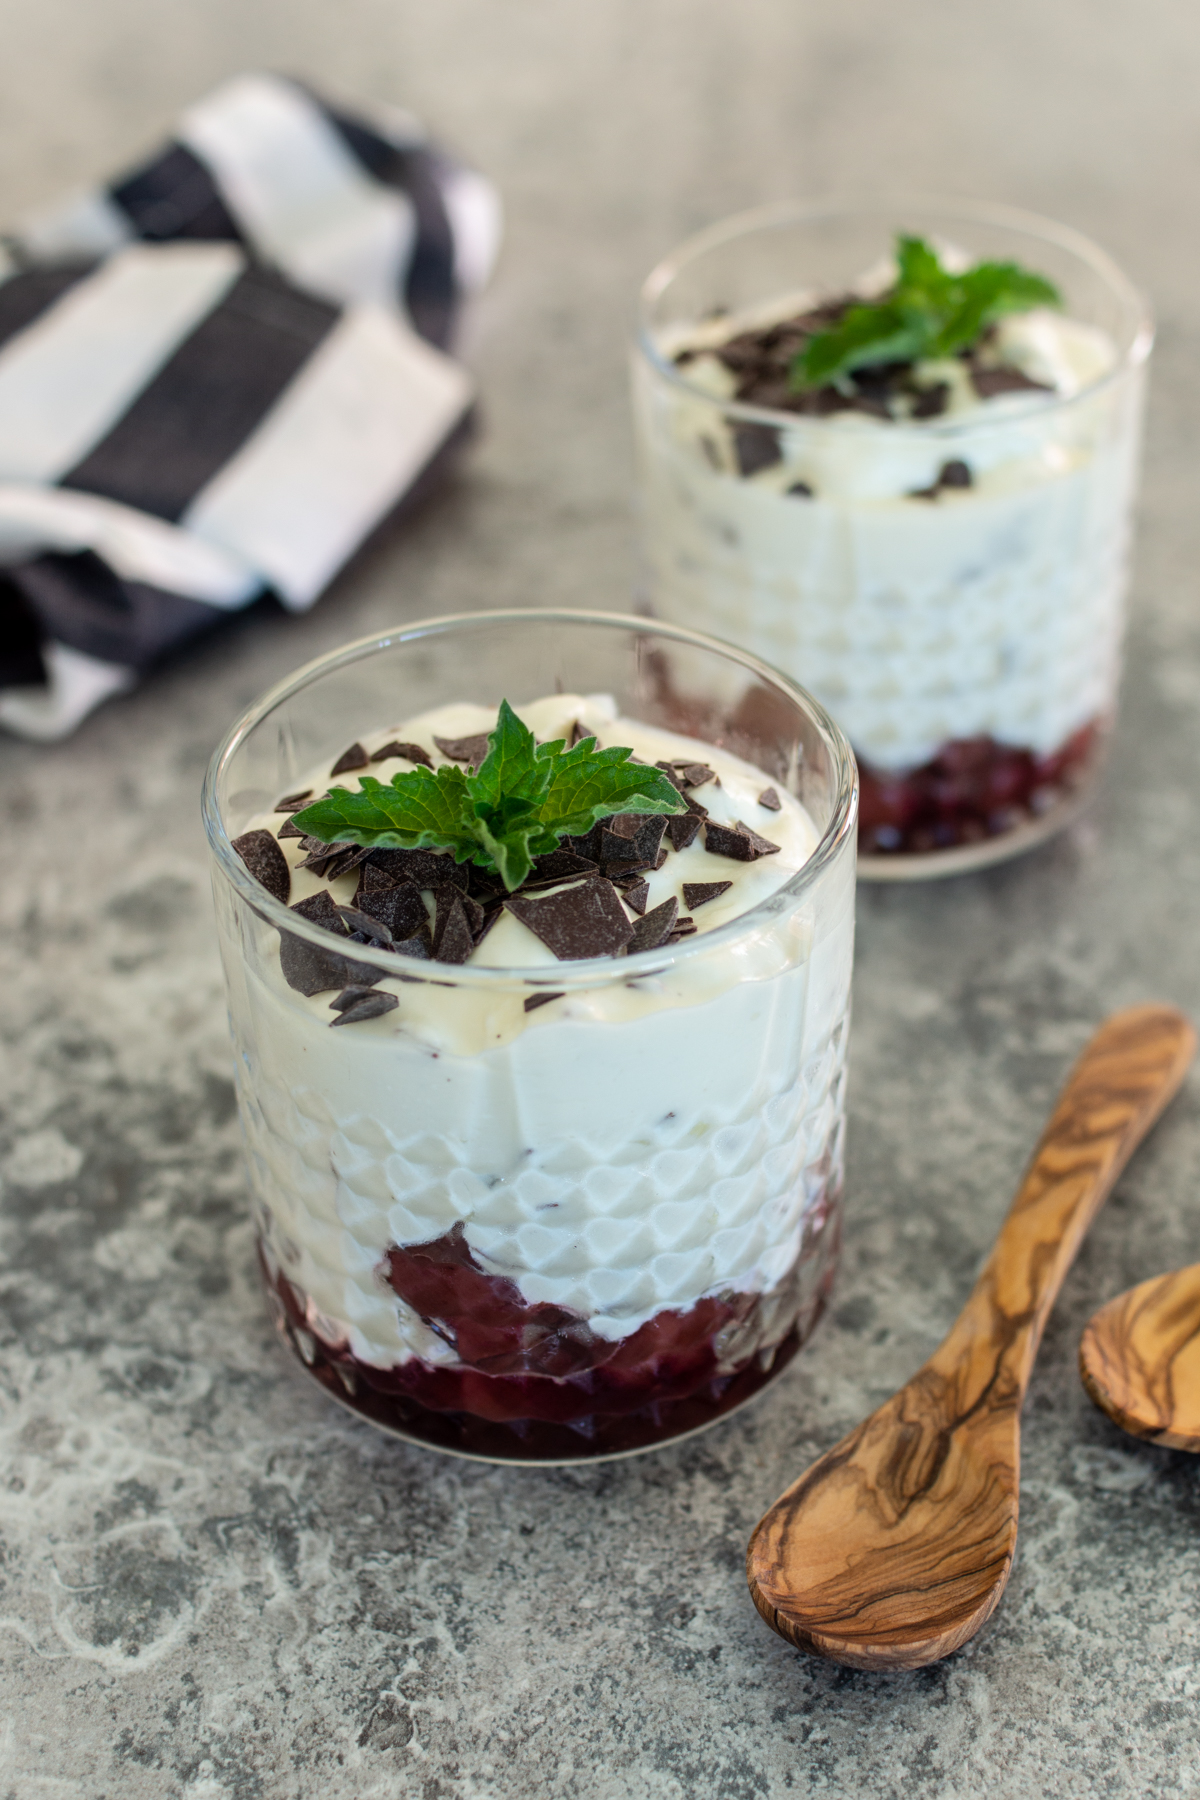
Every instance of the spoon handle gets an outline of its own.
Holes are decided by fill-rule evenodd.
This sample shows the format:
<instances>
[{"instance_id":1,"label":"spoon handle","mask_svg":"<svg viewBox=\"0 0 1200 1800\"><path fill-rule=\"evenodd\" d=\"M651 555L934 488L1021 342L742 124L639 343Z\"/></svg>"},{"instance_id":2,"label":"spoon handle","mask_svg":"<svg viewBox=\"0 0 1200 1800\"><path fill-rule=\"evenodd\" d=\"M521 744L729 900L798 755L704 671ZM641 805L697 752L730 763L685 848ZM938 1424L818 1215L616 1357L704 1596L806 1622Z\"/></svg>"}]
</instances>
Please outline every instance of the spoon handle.
<instances>
[{"instance_id":1,"label":"spoon handle","mask_svg":"<svg viewBox=\"0 0 1200 1800\"><path fill-rule=\"evenodd\" d=\"M973 1367L985 1389L1019 1407L1027 1386L1044 1325L1064 1278L1091 1223L1136 1148L1180 1086L1196 1048L1196 1033L1186 1018L1171 1006L1151 1004L1125 1009L1106 1020L1084 1050L1066 1082L991 1253L959 1319L931 1361L931 1366L961 1383L966 1367Z\"/></svg>"}]
</instances>

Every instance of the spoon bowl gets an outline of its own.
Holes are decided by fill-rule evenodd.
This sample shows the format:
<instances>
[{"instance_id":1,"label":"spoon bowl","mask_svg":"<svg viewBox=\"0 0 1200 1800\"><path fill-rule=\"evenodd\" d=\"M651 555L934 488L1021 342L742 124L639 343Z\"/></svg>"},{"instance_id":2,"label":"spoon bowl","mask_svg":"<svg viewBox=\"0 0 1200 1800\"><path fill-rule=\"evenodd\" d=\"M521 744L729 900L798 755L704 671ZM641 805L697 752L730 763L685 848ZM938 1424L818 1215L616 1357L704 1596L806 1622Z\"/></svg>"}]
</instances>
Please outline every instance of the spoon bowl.
<instances>
[{"instance_id":1,"label":"spoon bowl","mask_svg":"<svg viewBox=\"0 0 1200 1800\"><path fill-rule=\"evenodd\" d=\"M1082 1337L1079 1354L1082 1383L1095 1404L1128 1434L1167 1447L1200 1453L1200 1267L1198 1263L1139 1284L1106 1304L1093 1316Z\"/></svg>"},{"instance_id":2,"label":"spoon bowl","mask_svg":"<svg viewBox=\"0 0 1200 1800\"><path fill-rule=\"evenodd\" d=\"M1195 1052L1196 1033L1176 1009L1150 1004L1115 1014L1099 1029L1069 1077L992 1251L958 1321L930 1360L902 1389L810 1468L765 1514L750 1539L746 1568L752 1597L767 1624L801 1648L862 1669L912 1669L942 1658L971 1638L999 1603L1011 1568L1017 1535L1020 1413L1045 1319L1086 1231L1130 1156L1177 1089Z\"/></svg>"}]
</instances>

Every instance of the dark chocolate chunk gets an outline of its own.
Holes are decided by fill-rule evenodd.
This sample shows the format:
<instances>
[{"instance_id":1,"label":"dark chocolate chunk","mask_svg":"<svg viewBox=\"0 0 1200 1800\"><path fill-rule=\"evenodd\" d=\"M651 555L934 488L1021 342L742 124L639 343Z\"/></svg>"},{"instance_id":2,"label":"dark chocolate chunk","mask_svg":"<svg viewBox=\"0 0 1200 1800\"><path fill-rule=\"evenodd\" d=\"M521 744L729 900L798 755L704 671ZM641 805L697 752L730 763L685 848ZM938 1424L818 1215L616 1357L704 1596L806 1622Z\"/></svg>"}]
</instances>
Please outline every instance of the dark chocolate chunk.
<instances>
[{"instance_id":1,"label":"dark chocolate chunk","mask_svg":"<svg viewBox=\"0 0 1200 1800\"><path fill-rule=\"evenodd\" d=\"M370 755L370 762L377 763L394 758L406 760L413 764L430 768L434 767L432 759L427 751L419 745L392 740Z\"/></svg>"},{"instance_id":2,"label":"dark chocolate chunk","mask_svg":"<svg viewBox=\"0 0 1200 1800\"><path fill-rule=\"evenodd\" d=\"M291 875L288 863L273 833L266 829L257 829L240 835L232 841L232 846L252 876L278 901L286 903L290 895Z\"/></svg>"},{"instance_id":3,"label":"dark chocolate chunk","mask_svg":"<svg viewBox=\"0 0 1200 1800\"><path fill-rule=\"evenodd\" d=\"M280 828L276 835L279 840L291 838L301 838L305 836L290 818Z\"/></svg>"},{"instance_id":4,"label":"dark chocolate chunk","mask_svg":"<svg viewBox=\"0 0 1200 1800\"><path fill-rule=\"evenodd\" d=\"M437 917L432 946L433 958L441 962L461 965L467 961L474 947L474 941L464 908L464 897L454 890L444 889L438 898Z\"/></svg>"},{"instance_id":5,"label":"dark chocolate chunk","mask_svg":"<svg viewBox=\"0 0 1200 1800\"><path fill-rule=\"evenodd\" d=\"M545 882L565 880L578 875L597 873L597 864L592 860L578 855L572 851L559 848L534 859L533 869L521 887L527 887Z\"/></svg>"},{"instance_id":6,"label":"dark chocolate chunk","mask_svg":"<svg viewBox=\"0 0 1200 1800\"><path fill-rule=\"evenodd\" d=\"M397 1007L399 998L393 994L382 992L366 994L344 1010L330 1022L331 1026L340 1026L363 1021L384 1014Z\"/></svg>"},{"instance_id":7,"label":"dark chocolate chunk","mask_svg":"<svg viewBox=\"0 0 1200 1800\"><path fill-rule=\"evenodd\" d=\"M811 498L815 496L815 491L811 485L805 481L799 480L790 485L785 491L786 495L790 497Z\"/></svg>"},{"instance_id":8,"label":"dark chocolate chunk","mask_svg":"<svg viewBox=\"0 0 1200 1800\"><path fill-rule=\"evenodd\" d=\"M977 394L984 399L1010 392L1026 391L1055 392L1053 386L1034 380L1013 367L994 367L984 368L972 365L970 369L970 380Z\"/></svg>"},{"instance_id":9,"label":"dark chocolate chunk","mask_svg":"<svg viewBox=\"0 0 1200 1800\"><path fill-rule=\"evenodd\" d=\"M739 472L744 478L781 461L781 453L778 429L768 425L752 423L745 423L734 427L734 449Z\"/></svg>"},{"instance_id":10,"label":"dark chocolate chunk","mask_svg":"<svg viewBox=\"0 0 1200 1800\"><path fill-rule=\"evenodd\" d=\"M671 943L692 935L696 935L697 929L693 920L687 916L679 918L671 932L667 941Z\"/></svg>"},{"instance_id":11,"label":"dark chocolate chunk","mask_svg":"<svg viewBox=\"0 0 1200 1800\"><path fill-rule=\"evenodd\" d=\"M394 848L372 850L368 861L395 881L410 881L419 888L436 888L447 884L456 886L466 893L469 881L468 865L456 863L452 855L432 851Z\"/></svg>"},{"instance_id":12,"label":"dark chocolate chunk","mask_svg":"<svg viewBox=\"0 0 1200 1800\"><path fill-rule=\"evenodd\" d=\"M361 884L356 897L356 906L360 912L385 926L394 940L405 939L417 934L428 925L428 915L420 890L408 882L376 888L364 888Z\"/></svg>"},{"instance_id":13,"label":"dark chocolate chunk","mask_svg":"<svg viewBox=\"0 0 1200 1800\"><path fill-rule=\"evenodd\" d=\"M720 855L747 862L754 861L764 856L778 853L780 846L755 833L741 821L736 821L732 827L719 825L710 820L705 827L705 847L710 854Z\"/></svg>"},{"instance_id":14,"label":"dark chocolate chunk","mask_svg":"<svg viewBox=\"0 0 1200 1800\"><path fill-rule=\"evenodd\" d=\"M685 788L697 788L717 779L714 771L707 765L699 762L677 763L673 766L678 770Z\"/></svg>"},{"instance_id":15,"label":"dark chocolate chunk","mask_svg":"<svg viewBox=\"0 0 1200 1800\"><path fill-rule=\"evenodd\" d=\"M918 390L911 408L911 416L916 419L925 419L938 416L946 410L950 395L950 384L943 381Z\"/></svg>"},{"instance_id":16,"label":"dark chocolate chunk","mask_svg":"<svg viewBox=\"0 0 1200 1800\"><path fill-rule=\"evenodd\" d=\"M942 489L965 489L973 486L973 477L969 465L963 459L952 459L943 464L939 473L938 484Z\"/></svg>"},{"instance_id":17,"label":"dark chocolate chunk","mask_svg":"<svg viewBox=\"0 0 1200 1800\"><path fill-rule=\"evenodd\" d=\"M777 791L773 786L769 786L758 795L758 804L768 810L779 812L782 808L782 803Z\"/></svg>"},{"instance_id":18,"label":"dark chocolate chunk","mask_svg":"<svg viewBox=\"0 0 1200 1800\"><path fill-rule=\"evenodd\" d=\"M601 837L601 862L608 868L620 861L652 867L660 848L667 823L667 816L660 814L626 814L614 815L605 821Z\"/></svg>"},{"instance_id":19,"label":"dark chocolate chunk","mask_svg":"<svg viewBox=\"0 0 1200 1800\"><path fill-rule=\"evenodd\" d=\"M732 887L732 882L727 880L707 883L684 883L683 890L684 903L691 911L717 898Z\"/></svg>"},{"instance_id":20,"label":"dark chocolate chunk","mask_svg":"<svg viewBox=\"0 0 1200 1800\"><path fill-rule=\"evenodd\" d=\"M369 847L349 845L344 847L326 863L323 871L324 879L331 881L361 865L371 853Z\"/></svg>"},{"instance_id":21,"label":"dark chocolate chunk","mask_svg":"<svg viewBox=\"0 0 1200 1800\"><path fill-rule=\"evenodd\" d=\"M636 922L628 946L628 953L632 955L640 952L659 948L668 938L675 926L678 914L678 900L672 897L653 909Z\"/></svg>"},{"instance_id":22,"label":"dark chocolate chunk","mask_svg":"<svg viewBox=\"0 0 1200 1800\"><path fill-rule=\"evenodd\" d=\"M595 734L593 730L582 725L577 719L572 725L567 738L567 748L571 749L586 738L594 738Z\"/></svg>"},{"instance_id":23,"label":"dark chocolate chunk","mask_svg":"<svg viewBox=\"0 0 1200 1800\"><path fill-rule=\"evenodd\" d=\"M329 772L331 777L347 772L367 767L370 760L361 743L355 742L340 756Z\"/></svg>"},{"instance_id":24,"label":"dark chocolate chunk","mask_svg":"<svg viewBox=\"0 0 1200 1800\"><path fill-rule=\"evenodd\" d=\"M371 995L373 990L360 984L353 984L343 989L329 1004L331 1010L344 1011L353 1006L363 999Z\"/></svg>"},{"instance_id":25,"label":"dark chocolate chunk","mask_svg":"<svg viewBox=\"0 0 1200 1800\"><path fill-rule=\"evenodd\" d=\"M395 878L377 867L369 858L360 866L357 886L356 903L366 893L391 889L399 885L410 885L405 883L398 883Z\"/></svg>"},{"instance_id":26,"label":"dark chocolate chunk","mask_svg":"<svg viewBox=\"0 0 1200 1800\"><path fill-rule=\"evenodd\" d=\"M371 988L382 979L383 972L365 964L359 963L333 949L327 951L287 932L282 932L280 947L281 970L291 988L309 996L332 989L340 990L350 984ZM310 922L329 931L344 943L349 941L345 925L328 890L323 890L295 904L291 909Z\"/></svg>"},{"instance_id":27,"label":"dark chocolate chunk","mask_svg":"<svg viewBox=\"0 0 1200 1800\"><path fill-rule=\"evenodd\" d=\"M564 836L560 846L596 864L600 862L600 845L605 822L597 822L586 834L578 836Z\"/></svg>"},{"instance_id":28,"label":"dark chocolate chunk","mask_svg":"<svg viewBox=\"0 0 1200 1800\"><path fill-rule=\"evenodd\" d=\"M473 932L474 942L477 948L483 941L502 915L504 908L500 905L496 905L484 913L482 922L478 929Z\"/></svg>"},{"instance_id":29,"label":"dark chocolate chunk","mask_svg":"<svg viewBox=\"0 0 1200 1800\"><path fill-rule=\"evenodd\" d=\"M629 941L633 929L614 888L607 880L588 877L577 884L547 895L510 895L504 904L561 960L614 955Z\"/></svg>"},{"instance_id":30,"label":"dark chocolate chunk","mask_svg":"<svg viewBox=\"0 0 1200 1800\"><path fill-rule=\"evenodd\" d=\"M667 846L663 845L660 849L653 866L655 873L662 868L667 860L668 852Z\"/></svg>"},{"instance_id":31,"label":"dark chocolate chunk","mask_svg":"<svg viewBox=\"0 0 1200 1800\"><path fill-rule=\"evenodd\" d=\"M689 811L687 814L669 817L667 821L666 832L675 851L682 851L690 847L698 835L703 819L702 814Z\"/></svg>"},{"instance_id":32,"label":"dark chocolate chunk","mask_svg":"<svg viewBox=\"0 0 1200 1800\"><path fill-rule=\"evenodd\" d=\"M427 920L425 925L411 937L394 941L393 949L396 954L429 961L432 956L432 939ZM398 979L410 979L405 976Z\"/></svg>"},{"instance_id":33,"label":"dark chocolate chunk","mask_svg":"<svg viewBox=\"0 0 1200 1800\"><path fill-rule=\"evenodd\" d=\"M359 909L339 905L336 910L352 937L385 948L391 948L394 934L384 922Z\"/></svg>"},{"instance_id":34,"label":"dark chocolate chunk","mask_svg":"<svg viewBox=\"0 0 1200 1800\"><path fill-rule=\"evenodd\" d=\"M288 796L279 801L274 810L278 813L293 812L300 809L306 800L310 798L313 792L311 788L298 793Z\"/></svg>"},{"instance_id":35,"label":"dark chocolate chunk","mask_svg":"<svg viewBox=\"0 0 1200 1800\"><path fill-rule=\"evenodd\" d=\"M435 736L434 741L439 751L451 761L467 764L477 769L486 757L489 749L489 734L485 733L454 740L445 739Z\"/></svg>"},{"instance_id":36,"label":"dark chocolate chunk","mask_svg":"<svg viewBox=\"0 0 1200 1800\"><path fill-rule=\"evenodd\" d=\"M305 859L296 866L300 869L311 869L320 874L328 862L357 847L347 844L330 844L311 837L305 837L300 841L307 854Z\"/></svg>"},{"instance_id":37,"label":"dark chocolate chunk","mask_svg":"<svg viewBox=\"0 0 1200 1800\"><path fill-rule=\"evenodd\" d=\"M638 879L623 888L623 897L626 905L639 915L644 915L649 893L648 882L644 879Z\"/></svg>"},{"instance_id":38,"label":"dark chocolate chunk","mask_svg":"<svg viewBox=\"0 0 1200 1800\"><path fill-rule=\"evenodd\" d=\"M547 1004L564 996L561 992L534 993L524 999L524 1012L530 1013Z\"/></svg>"}]
</instances>

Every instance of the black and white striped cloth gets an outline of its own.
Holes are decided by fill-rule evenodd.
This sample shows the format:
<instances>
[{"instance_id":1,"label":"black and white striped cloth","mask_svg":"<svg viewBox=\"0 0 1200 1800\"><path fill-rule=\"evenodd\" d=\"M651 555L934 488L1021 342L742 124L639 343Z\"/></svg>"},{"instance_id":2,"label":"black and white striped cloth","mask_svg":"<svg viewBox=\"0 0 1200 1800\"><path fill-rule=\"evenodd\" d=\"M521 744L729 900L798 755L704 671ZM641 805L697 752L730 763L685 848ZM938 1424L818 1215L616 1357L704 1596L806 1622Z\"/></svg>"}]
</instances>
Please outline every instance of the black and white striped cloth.
<instances>
[{"instance_id":1,"label":"black and white striped cloth","mask_svg":"<svg viewBox=\"0 0 1200 1800\"><path fill-rule=\"evenodd\" d=\"M268 590L295 611L309 608L349 556L463 429L473 398L470 377L448 353L462 301L485 283L499 242L499 201L489 184L427 144L414 121L399 113L353 119L283 78L249 75L232 80L186 113L166 150L130 176L24 225L0 249L0 726L42 742L66 736L102 700L127 688L167 650Z\"/></svg>"}]
</instances>

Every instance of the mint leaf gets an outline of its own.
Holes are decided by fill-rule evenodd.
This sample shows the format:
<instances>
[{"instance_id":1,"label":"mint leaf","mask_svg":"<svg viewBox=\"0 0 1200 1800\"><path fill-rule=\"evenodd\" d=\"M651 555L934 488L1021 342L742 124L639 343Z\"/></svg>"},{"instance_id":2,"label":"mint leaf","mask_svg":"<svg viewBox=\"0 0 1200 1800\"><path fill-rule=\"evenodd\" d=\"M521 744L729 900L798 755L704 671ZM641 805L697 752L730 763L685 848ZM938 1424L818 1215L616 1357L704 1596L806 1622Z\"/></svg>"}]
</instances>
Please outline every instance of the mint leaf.
<instances>
[{"instance_id":1,"label":"mint leaf","mask_svg":"<svg viewBox=\"0 0 1200 1800\"><path fill-rule=\"evenodd\" d=\"M339 787L292 816L300 831L321 841L376 847L449 849L459 863L468 860L498 873L509 892L520 886L530 872L534 858L555 849L564 835L581 835L602 818L620 812L677 814L686 808L677 790L661 771L632 761L629 748L595 749L595 738L587 738L567 751L563 739L540 745L509 705L502 700L496 727L489 735L489 752L477 771L470 775L458 764L396 772L389 785L364 775L359 793Z\"/></svg>"},{"instance_id":2,"label":"mint leaf","mask_svg":"<svg viewBox=\"0 0 1200 1800\"><path fill-rule=\"evenodd\" d=\"M811 337L792 363L791 382L794 391L845 383L856 369L894 362L911 362L953 355L971 346L1002 316L1044 305L1061 306L1061 296L1051 281L1012 262L982 262L957 275L946 269L929 243L922 238L899 234L896 241L897 282L881 299L850 306L836 325Z\"/></svg>"}]
</instances>

